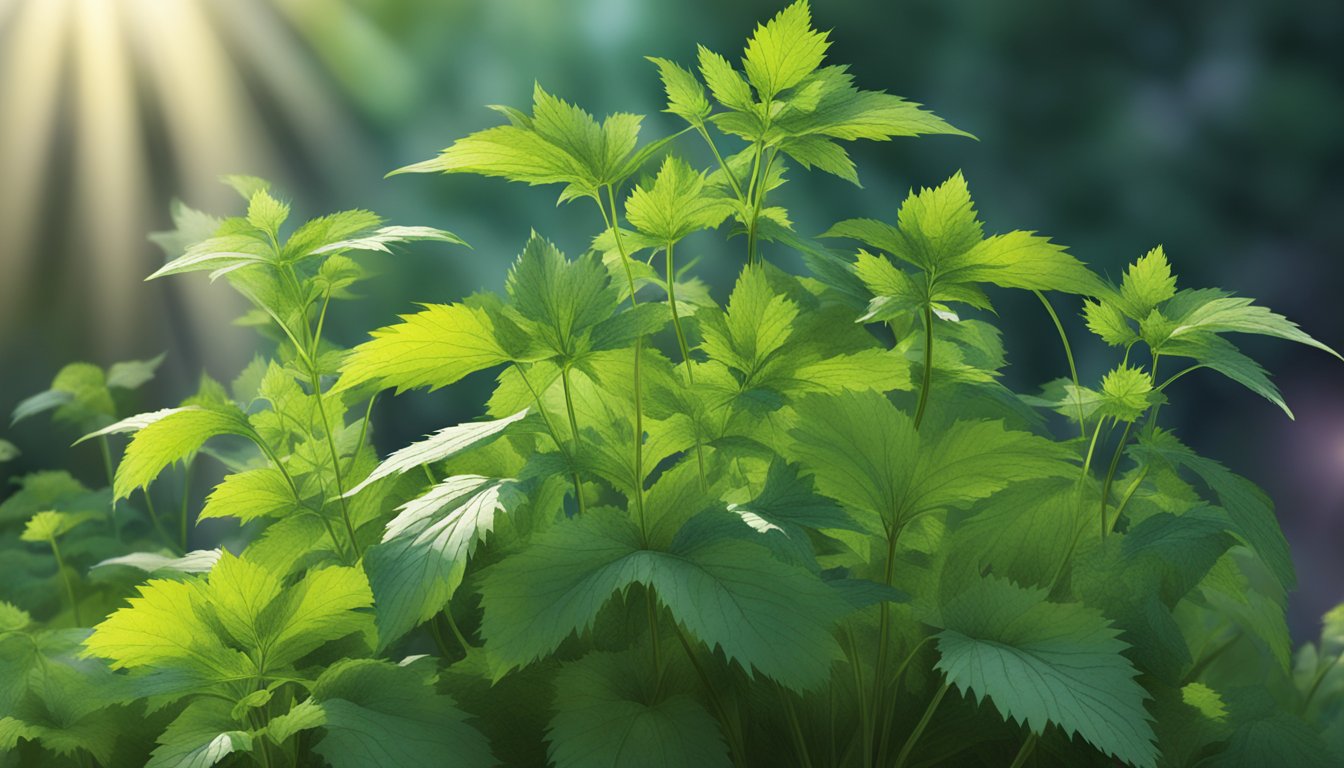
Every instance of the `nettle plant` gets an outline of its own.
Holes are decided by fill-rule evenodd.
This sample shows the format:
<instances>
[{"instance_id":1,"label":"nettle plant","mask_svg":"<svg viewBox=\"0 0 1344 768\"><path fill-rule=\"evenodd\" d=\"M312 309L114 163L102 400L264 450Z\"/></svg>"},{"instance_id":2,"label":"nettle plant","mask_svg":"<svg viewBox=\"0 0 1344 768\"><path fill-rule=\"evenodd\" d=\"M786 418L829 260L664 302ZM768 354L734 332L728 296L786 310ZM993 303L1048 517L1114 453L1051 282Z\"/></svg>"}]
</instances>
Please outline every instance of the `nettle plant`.
<instances>
[{"instance_id":1,"label":"nettle plant","mask_svg":"<svg viewBox=\"0 0 1344 768\"><path fill-rule=\"evenodd\" d=\"M858 181L842 141L963 132L900 97L857 89L843 66L823 65L829 42L799 1L753 32L739 68L701 47L697 72L653 58L683 132L640 146L640 116L594 117L537 87L531 113L500 106L509 123L470 135L408 172L470 173L561 187L560 200L590 211L594 236L576 259L534 232L509 271L504 292L426 306L347 351L323 334L328 309L366 275L354 256L415 238L462 244L439 229L388 226L367 211L340 212L285 231L290 210L259 180L235 176L247 215L220 220L180 207L161 276L205 270L239 290L255 308L243 318L275 343L227 388L208 380L180 407L82 425L101 443L130 434L107 494L92 494L67 476L33 475L0 511L1 528L36 569L53 557L66 591L0 607L0 748L21 764L437 766L1127 766L1334 765L1344 747L1344 608L1327 615L1321 640L1292 655L1283 612L1294 569L1268 499L1248 481L1192 451L1157 423L1159 409L1192 372L1216 371L1287 410L1268 375L1226 335L1263 334L1330 350L1275 313L1217 289L1180 289L1160 247L1134 262L1115 287L1048 239L1024 230L986 236L961 175L912 194L883 218L840 221L818 240L797 233L776 197L791 164ZM484 420L446 427L378 461L369 420L379 391L444 388L482 370L498 375ZM1026 396L999 383L1006 354L989 303L997 288L1035 292L1071 373ZM192 551L148 505L160 474L201 453L229 470L192 517L237 519L243 548ZM676 259L684 237L705 230L727 231L721 257L745 262L724 305ZM1047 292L1080 302L1087 327L1115 350L1116 366L1090 386L1079 379L1067 330ZM59 547L93 529L134 551L93 570L123 574L99 601ZM797 252L808 274L788 274L769 259ZM714 165L700 170L676 152L697 150L697 136ZM113 612L133 572L154 575ZM114 526L113 504L128 508L127 529Z\"/></svg>"}]
</instances>

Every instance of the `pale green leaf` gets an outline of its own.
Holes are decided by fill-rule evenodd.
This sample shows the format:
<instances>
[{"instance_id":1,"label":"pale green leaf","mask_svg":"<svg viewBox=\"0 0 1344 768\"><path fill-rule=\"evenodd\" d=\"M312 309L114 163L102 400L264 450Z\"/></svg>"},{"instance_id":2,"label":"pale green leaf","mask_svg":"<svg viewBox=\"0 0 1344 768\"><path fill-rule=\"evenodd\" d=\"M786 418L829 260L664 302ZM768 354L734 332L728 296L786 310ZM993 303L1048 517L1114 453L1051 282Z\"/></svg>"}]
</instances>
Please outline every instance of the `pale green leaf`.
<instances>
[{"instance_id":1,"label":"pale green leaf","mask_svg":"<svg viewBox=\"0 0 1344 768\"><path fill-rule=\"evenodd\" d=\"M208 573L219 559L222 553L219 548L209 550L195 550L187 553L181 557L174 557L152 552L139 552L107 559L95 564L93 568L112 566L124 566L134 568L152 574L169 573Z\"/></svg>"},{"instance_id":2,"label":"pale green leaf","mask_svg":"<svg viewBox=\"0 0 1344 768\"><path fill-rule=\"evenodd\" d=\"M114 498L127 498L134 489L147 487L164 468L193 454L211 437L228 434L247 436L251 434L251 429L242 413L232 408L187 408L161 417L137 431L117 468L114 485Z\"/></svg>"},{"instance_id":3,"label":"pale green leaf","mask_svg":"<svg viewBox=\"0 0 1344 768\"><path fill-rule=\"evenodd\" d=\"M27 542L49 542L55 540L82 524L97 518L98 514L90 512L72 513L47 510L38 513L28 520L20 539Z\"/></svg>"},{"instance_id":4,"label":"pale green leaf","mask_svg":"<svg viewBox=\"0 0 1344 768\"><path fill-rule=\"evenodd\" d=\"M378 607L377 618L380 644L385 647L419 624L430 618L447 604L462 581L468 559L475 547L493 528L496 515L505 510L503 495L509 481L494 481L476 474L449 477L422 496L399 507L397 516L388 525L382 542L366 551L365 566Z\"/></svg>"},{"instance_id":5,"label":"pale green leaf","mask_svg":"<svg viewBox=\"0 0 1344 768\"><path fill-rule=\"evenodd\" d=\"M806 0L797 0L763 25L758 26L746 46L743 62L745 73L764 101L768 101L781 92L797 84L820 65L829 46L826 33L817 32L811 28L810 9Z\"/></svg>"},{"instance_id":6,"label":"pale green leaf","mask_svg":"<svg viewBox=\"0 0 1344 768\"><path fill-rule=\"evenodd\" d=\"M739 111L751 111L755 101L748 83L723 56L713 52L701 45L698 49L698 58L700 73L716 101L732 110Z\"/></svg>"},{"instance_id":7,"label":"pale green leaf","mask_svg":"<svg viewBox=\"0 0 1344 768\"><path fill-rule=\"evenodd\" d=\"M153 378L157 370L163 361L166 352L148 360L138 361L127 361L115 363L108 369L106 380L106 386L126 389L136 389Z\"/></svg>"},{"instance_id":8,"label":"pale green leaf","mask_svg":"<svg viewBox=\"0 0 1344 768\"><path fill-rule=\"evenodd\" d=\"M711 107L706 97L704 88L695 75L674 62L664 58L646 57L657 66L667 97L667 112L678 116L694 125L701 125L711 112Z\"/></svg>"},{"instance_id":9,"label":"pale green leaf","mask_svg":"<svg viewBox=\"0 0 1344 768\"><path fill-rule=\"evenodd\" d=\"M199 514L198 519L233 517L245 522L262 517L278 517L298 509L299 504L280 470L269 467L228 474L208 496Z\"/></svg>"},{"instance_id":10,"label":"pale green leaf","mask_svg":"<svg viewBox=\"0 0 1344 768\"><path fill-rule=\"evenodd\" d=\"M625 204L626 217L639 231L662 244L673 243L698 230L715 228L730 215L732 209L728 199L707 195L704 174L696 172L687 162L673 156L667 156L651 186L636 186Z\"/></svg>"},{"instance_id":11,"label":"pale green leaf","mask_svg":"<svg viewBox=\"0 0 1344 768\"><path fill-rule=\"evenodd\" d=\"M460 304L450 305L427 305L423 312L401 316L403 322L374 331L371 340L357 346L342 365L342 376L336 386L337 390L349 390L369 382L376 382L383 388L394 388L399 392L422 387L436 389L453 383L470 373L507 362L510 358L496 338L493 321L483 309Z\"/></svg>"},{"instance_id":12,"label":"pale green leaf","mask_svg":"<svg viewBox=\"0 0 1344 768\"><path fill-rule=\"evenodd\" d=\"M353 496L369 485L383 478L417 469L422 465L442 460L483 444L499 435L510 425L524 418L529 410L525 408L515 414L499 420L467 423L444 428L425 439L392 453L361 482L346 492L345 497Z\"/></svg>"},{"instance_id":13,"label":"pale green leaf","mask_svg":"<svg viewBox=\"0 0 1344 768\"><path fill-rule=\"evenodd\" d=\"M1176 281L1162 247L1157 246L1131 265L1124 275L1119 294L1117 305L1127 316L1135 320L1143 320L1156 306L1176 295Z\"/></svg>"},{"instance_id":14,"label":"pale green leaf","mask_svg":"<svg viewBox=\"0 0 1344 768\"><path fill-rule=\"evenodd\" d=\"M239 724L230 717L228 702L215 699L200 699L190 704L168 727L158 739L158 744L145 768L209 768L237 753L246 753L252 750L253 738L249 732L239 729Z\"/></svg>"}]
</instances>

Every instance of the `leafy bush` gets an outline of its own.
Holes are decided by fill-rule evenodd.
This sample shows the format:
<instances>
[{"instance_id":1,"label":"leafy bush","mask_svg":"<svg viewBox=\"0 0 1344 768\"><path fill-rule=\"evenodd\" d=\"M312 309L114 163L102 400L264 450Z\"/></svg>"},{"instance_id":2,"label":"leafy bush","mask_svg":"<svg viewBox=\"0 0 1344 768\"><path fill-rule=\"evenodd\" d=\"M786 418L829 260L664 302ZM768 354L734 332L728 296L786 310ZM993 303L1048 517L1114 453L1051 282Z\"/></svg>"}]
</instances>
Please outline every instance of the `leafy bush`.
<instances>
[{"instance_id":1,"label":"leafy bush","mask_svg":"<svg viewBox=\"0 0 1344 768\"><path fill-rule=\"evenodd\" d=\"M208 379L179 406L123 418L117 399L152 375L157 362L70 367L15 412L15 420L50 410L103 447L111 490L91 491L64 472L31 474L0 508L6 601L0 604L0 743L13 764L524 766L1334 765L1344 744L1343 608L1327 616L1321 641L1292 655L1283 613L1294 570L1268 499L1248 481L1192 451L1158 423L1159 410L1188 373L1220 373L1288 411L1266 373L1226 337L1247 332L1329 349L1277 314L1217 289L1181 289L1160 246L1136 261L1115 287L1047 238L1023 230L986 236L961 174L910 195L893 213L838 222L818 241L797 233L775 198L790 164L859 180L842 142L962 132L907 100L857 88L843 66L823 65L828 42L799 1L753 32L739 69L702 47L697 72L653 58L683 132L639 146L640 117L619 113L600 121L538 87L531 112L500 106L509 124L474 133L409 172L471 173L561 187L560 201L594 208L595 237L576 259L534 232L510 269L504 292L422 307L348 351L323 335L328 311L366 275L354 255L417 239L461 245L453 234L347 210L287 229L289 210L261 180L231 176L247 214L219 220L181 206L175 231L157 237L171 258L153 277L204 271L238 289L255 307L242 319L275 342L227 387ZM498 373L485 420L445 427L379 461L370 443L373 402L382 390L440 389L487 369ZM1071 374L1025 396L999 383L1006 356L990 305L996 288L1033 291L1059 339ZM677 258L688 235L724 228L746 262L724 305ZM1087 329L1116 350L1117 365L1093 385L1078 380L1068 330L1047 292L1080 298ZM165 470L205 455L230 471L197 511L152 502ZM191 519L236 519L244 548L188 551ZM705 143L716 165L701 171L671 151L687 132ZM800 256L802 276L770 262ZM110 444L131 435L114 470Z\"/></svg>"}]
</instances>

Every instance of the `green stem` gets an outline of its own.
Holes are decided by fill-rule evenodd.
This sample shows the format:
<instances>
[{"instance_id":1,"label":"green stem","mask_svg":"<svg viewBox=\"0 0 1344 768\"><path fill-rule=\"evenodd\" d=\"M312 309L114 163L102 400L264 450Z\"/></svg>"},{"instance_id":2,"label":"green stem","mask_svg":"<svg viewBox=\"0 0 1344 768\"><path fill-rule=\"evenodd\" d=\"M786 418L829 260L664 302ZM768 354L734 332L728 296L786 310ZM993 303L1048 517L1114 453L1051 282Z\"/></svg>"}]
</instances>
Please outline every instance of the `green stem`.
<instances>
[{"instance_id":1,"label":"green stem","mask_svg":"<svg viewBox=\"0 0 1344 768\"><path fill-rule=\"evenodd\" d=\"M271 447L256 434L252 433L248 437L263 453L271 464L281 473L287 484L296 503L306 508L292 476ZM345 549L326 516L322 514L320 510L311 510L323 524L339 556L344 560L346 556Z\"/></svg>"},{"instance_id":2,"label":"green stem","mask_svg":"<svg viewBox=\"0 0 1344 768\"><path fill-rule=\"evenodd\" d=\"M1105 538L1108 532L1108 527L1106 523L1106 510L1108 503L1109 495L1117 469L1134 422L1128 422L1121 436L1119 443L1116 448L1109 466L1103 485L1100 503L1101 538Z\"/></svg>"},{"instance_id":3,"label":"green stem","mask_svg":"<svg viewBox=\"0 0 1344 768\"><path fill-rule=\"evenodd\" d=\"M1148 473L1148 467L1144 466L1140 472L1134 479L1124 493L1106 529L1108 531L1113 530L1115 524L1121 516L1128 503Z\"/></svg>"},{"instance_id":4,"label":"green stem","mask_svg":"<svg viewBox=\"0 0 1344 768\"><path fill-rule=\"evenodd\" d=\"M115 487L115 471L111 455L110 445L106 435L100 435L98 441L101 455L109 488ZM117 519L117 501L114 495L109 511L108 521L116 540L121 542L121 533Z\"/></svg>"},{"instance_id":5,"label":"green stem","mask_svg":"<svg viewBox=\"0 0 1344 768\"><path fill-rule=\"evenodd\" d=\"M729 719L727 711L711 679L700 662L679 624L673 622L672 626L685 654L695 671L706 692L710 704L725 733L734 765L743 768L747 765L744 746L741 740L741 735L734 721Z\"/></svg>"},{"instance_id":6,"label":"green stem","mask_svg":"<svg viewBox=\"0 0 1344 768\"><path fill-rule=\"evenodd\" d=\"M364 446L368 433L368 429L371 417L372 410L377 397L376 392L369 400L366 406L366 411L355 450L351 455L347 468L347 472L352 472L360 450Z\"/></svg>"},{"instance_id":7,"label":"green stem","mask_svg":"<svg viewBox=\"0 0 1344 768\"><path fill-rule=\"evenodd\" d=\"M160 519L157 513L147 486L141 489L152 525L155 531L163 540L168 547L173 548L173 543L170 536L163 527Z\"/></svg>"},{"instance_id":8,"label":"green stem","mask_svg":"<svg viewBox=\"0 0 1344 768\"><path fill-rule=\"evenodd\" d=\"M450 606L441 612L446 622L455 638L462 646L464 652L474 647L468 640L463 633L452 615Z\"/></svg>"},{"instance_id":9,"label":"green stem","mask_svg":"<svg viewBox=\"0 0 1344 768\"><path fill-rule=\"evenodd\" d=\"M1080 437L1086 437L1083 409L1081 400L1076 398L1076 392L1080 390L1080 384L1075 361L1066 332L1057 314L1046 296L1040 290L1033 290L1033 292L1041 302L1049 315L1056 329L1063 346L1066 356L1072 381L1075 387L1075 397L1078 410L1078 417L1080 433Z\"/></svg>"},{"instance_id":10,"label":"green stem","mask_svg":"<svg viewBox=\"0 0 1344 768\"><path fill-rule=\"evenodd\" d=\"M718 164L723 171L727 179L737 198L741 201L746 202L743 199L743 193L734 173L725 161L709 134L703 123L695 125L695 127L709 147Z\"/></svg>"},{"instance_id":11,"label":"green stem","mask_svg":"<svg viewBox=\"0 0 1344 768\"><path fill-rule=\"evenodd\" d=\"M576 460L575 452L565 446L553 424L542 402L539 392L534 388L520 364L516 362L513 364L523 382L531 394L548 432L559 450L566 456L572 467ZM571 473L576 501L580 515L585 511L585 504L582 493L581 479L579 474L576 470ZM575 442L577 446L577 434L576 422L573 418L573 408L569 393L567 380L564 380L566 401L571 418L571 427L574 431ZM562 367L562 376L566 375L566 369Z\"/></svg>"},{"instance_id":12,"label":"green stem","mask_svg":"<svg viewBox=\"0 0 1344 768\"><path fill-rule=\"evenodd\" d=\"M674 242L670 241L666 245L666 275L668 300L678 344L686 371L688 387L694 388L694 379L689 349L678 313L675 289L675 281ZM706 472L703 449L697 428L695 447L700 484L702 489L707 488Z\"/></svg>"},{"instance_id":13,"label":"green stem","mask_svg":"<svg viewBox=\"0 0 1344 768\"><path fill-rule=\"evenodd\" d=\"M881 738L878 745L877 760L875 765L885 765L889 738L891 732L892 722L895 712L895 705L899 694L901 681L904 673L923 646L934 640L934 636L930 635L920 640L910 651L891 679L889 686L890 692L890 706L884 699L882 706L884 713L882 724Z\"/></svg>"},{"instance_id":14,"label":"green stem","mask_svg":"<svg viewBox=\"0 0 1344 768\"><path fill-rule=\"evenodd\" d=\"M767 191L769 172L778 153L778 149L772 149L765 164L759 183L755 185L755 198L748 228L748 263L753 264L758 262L757 245L758 223L763 204ZM757 159L759 164L760 149L758 149Z\"/></svg>"},{"instance_id":15,"label":"green stem","mask_svg":"<svg viewBox=\"0 0 1344 768\"><path fill-rule=\"evenodd\" d=\"M1031 732L1019 750L1009 768L1022 768L1034 750L1038 737L1036 733Z\"/></svg>"},{"instance_id":16,"label":"green stem","mask_svg":"<svg viewBox=\"0 0 1344 768\"><path fill-rule=\"evenodd\" d=\"M319 417L333 463L333 470L342 518L356 559L362 558L362 552L356 536L345 497L345 490L339 455L326 413L319 375L315 366L310 368L310 381L313 388Z\"/></svg>"},{"instance_id":17,"label":"green stem","mask_svg":"<svg viewBox=\"0 0 1344 768\"><path fill-rule=\"evenodd\" d=\"M448 645L435 618L431 618L428 623L431 635L440 653L441 657L447 660L453 657L454 655Z\"/></svg>"},{"instance_id":18,"label":"green stem","mask_svg":"<svg viewBox=\"0 0 1344 768\"><path fill-rule=\"evenodd\" d=\"M50 537L48 541L66 589L67 596L71 607L73 620L76 627L82 627L83 623L72 578L66 567L55 537Z\"/></svg>"},{"instance_id":19,"label":"green stem","mask_svg":"<svg viewBox=\"0 0 1344 768\"><path fill-rule=\"evenodd\" d=\"M933 361L932 353L934 336L933 331L933 324L934 318L931 306L926 304L923 311L925 330L924 361L921 388L914 420L914 426L917 431L922 422L926 407L930 390Z\"/></svg>"},{"instance_id":20,"label":"green stem","mask_svg":"<svg viewBox=\"0 0 1344 768\"><path fill-rule=\"evenodd\" d=\"M580 452L580 433L577 425L576 412L572 396L568 364L561 368L562 385L568 418L572 436L571 463L575 463ZM586 512L586 506L582 491L581 479L576 469L572 475L576 500L580 516Z\"/></svg>"},{"instance_id":21,"label":"green stem","mask_svg":"<svg viewBox=\"0 0 1344 768\"><path fill-rule=\"evenodd\" d=\"M182 481L183 485L180 503L180 530L181 546L184 554L188 551L189 517L189 503L193 462L189 461L183 465Z\"/></svg>"},{"instance_id":22,"label":"green stem","mask_svg":"<svg viewBox=\"0 0 1344 768\"><path fill-rule=\"evenodd\" d=\"M813 763L800 722L791 698L781 685L776 682L775 686L786 716L794 746L801 768L813 768Z\"/></svg>"},{"instance_id":23,"label":"green stem","mask_svg":"<svg viewBox=\"0 0 1344 768\"><path fill-rule=\"evenodd\" d=\"M647 612L647 619L649 627L652 662L654 672L655 688L655 701L662 690L664 680L659 637L659 629L656 593L652 587L648 587L645 592L645 600Z\"/></svg>"},{"instance_id":24,"label":"green stem","mask_svg":"<svg viewBox=\"0 0 1344 768\"><path fill-rule=\"evenodd\" d=\"M899 754L895 764L895 768L903 768L907 761L911 752L931 720L934 713L949 689L950 684L945 681L940 687L926 709L915 728L907 739Z\"/></svg>"},{"instance_id":25,"label":"green stem","mask_svg":"<svg viewBox=\"0 0 1344 768\"><path fill-rule=\"evenodd\" d=\"M642 540L647 543L644 497L642 395L641 366L643 338L642 334L635 339L633 369L634 403L634 497L640 524ZM621 239L615 192L610 184L606 188L611 209L609 224L614 234L616 244L626 269L631 294L630 297L632 308L638 306L635 283L630 265L630 258ZM599 208L603 207L599 198ZM608 219L604 211L603 218Z\"/></svg>"},{"instance_id":26,"label":"green stem","mask_svg":"<svg viewBox=\"0 0 1344 768\"><path fill-rule=\"evenodd\" d=\"M846 626L844 634L848 645L847 653L854 676L856 696L858 701L860 720L860 732L862 739L862 755L865 760L870 758L873 753L874 722L869 707L869 700L865 692L867 687L864 683L862 665L858 648L852 629ZM851 749L853 743L851 739Z\"/></svg>"},{"instance_id":27,"label":"green stem","mask_svg":"<svg viewBox=\"0 0 1344 768\"><path fill-rule=\"evenodd\" d=\"M890 612L886 603L879 603L880 610L878 647L874 670L874 679L871 700L872 723L876 726L886 722L886 714L884 708L886 691L888 682L885 678L886 666L890 642ZM894 565L897 546L903 528L893 525L888 534L887 556L884 571L884 584L891 587L894 577ZM869 750L865 753L870 760L875 760L880 756L870 751L877 737L875 732L868 742Z\"/></svg>"}]
</instances>

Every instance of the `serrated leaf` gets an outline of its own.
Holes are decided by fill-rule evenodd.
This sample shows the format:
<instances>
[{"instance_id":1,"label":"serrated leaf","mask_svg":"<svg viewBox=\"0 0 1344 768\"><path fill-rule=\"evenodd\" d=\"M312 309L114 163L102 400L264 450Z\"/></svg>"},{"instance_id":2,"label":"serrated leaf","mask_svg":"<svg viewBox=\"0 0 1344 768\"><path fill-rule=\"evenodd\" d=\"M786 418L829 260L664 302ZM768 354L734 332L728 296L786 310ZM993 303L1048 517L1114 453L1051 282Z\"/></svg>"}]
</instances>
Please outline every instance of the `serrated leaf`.
<instances>
[{"instance_id":1,"label":"serrated leaf","mask_svg":"<svg viewBox=\"0 0 1344 768\"><path fill-rule=\"evenodd\" d=\"M193 408L181 409L158 418L138 430L127 449L116 471L114 486L114 499L127 498L135 489L147 487L164 468L193 454L211 437L228 434L246 436L251 435L251 429L242 413L232 408Z\"/></svg>"},{"instance_id":2,"label":"serrated leaf","mask_svg":"<svg viewBox=\"0 0 1344 768\"><path fill-rule=\"evenodd\" d=\"M1172 322L1178 326L1170 334L1170 338L1178 338L1185 334L1200 331L1216 333L1246 333L1270 336L1300 343L1323 350L1338 358L1344 359L1330 347L1316 340L1304 332L1294 323L1264 307L1254 305L1251 299L1232 297L1214 298L1194 308L1186 314L1172 318Z\"/></svg>"},{"instance_id":3,"label":"serrated leaf","mask_svg":"<svg viewBox=\"0 0 1344 768\"><path fill-rule=\"evenodd\" d=\"M89 512L79 513L70 513L47 510L38 513L28 520L20 539L27 542L47 542L55 540L82 524L97 518L98 514Z\"/></svg>"},{"instance_id":4,"label":"serrated leaf","mask_svg":"<svg viewBox=\"0 0 1344 768\"><path fill-rule=\"evenodd\" d=\"M22 610L8 602L0 601L0 632L16 632L24 629L31 623L31 618L27 612Z\"/></svg>"},{"instance_id":5,"label":"serrated leaf","mask_svg":"<svg viewBox=\"0 0 1344 768\"><path fill-rule=\"evenodd\" d=\"M296 704L286 713L272 718L267 724L265 731L268 736L277 743L282 743L300 732L320 727L326 723L326 714L320 703L310 698Z\"/></svg>"},{"instance_id":6,"label":"serrated leaf","mask_svg":"<svg viewBox=\"0 0 1344 768\"><path fill-rule=\"evenodd\" d=\"M732 110L745 112L753 109L754 101L750 86L740 73L736 71L726 58L700 45L698 49L698 60L700 73L716 101Z\"/></svg>"},{"instance_id":7,"label":"serrated leaf","mask_svg":"<svg viewBox=\"0 0 1344 768\"><path fill-rule=\"evenodd\" d=\"M596 257L590 256L571 262L551 243L534 232L508 275L506 287L514 308L527 323L526 330L556 357L567 360L579 353L593 327L612 316L617 304L617 296L605 268Z\"/></svg>"},{"instance_id":8,"label":"serrated leaf","mask_svg":"<svg viewBox=\"0 0 1344 768\"><path fill-rule=\"evenodd\" d=\"M701 125L711 112L711 107L706 97L704 88L695 75L678 64L667 59L655 57L646 57L657 66L667 97L667 112L678 116L694 125Z\"/></svg>"},{"instance_id":9,"label":"serrated leaf","mask_svg":"<svg viewBox=\"0 0 1344 768\"><path fill-rule=\"evenodd\" d=\"M556 524L526 549L482 574L483 636L503 664L513 667L527 664L553 651L571 632L588 630L604 603L636 582L652 587L674 617L698 639L723 651L728 658L789 687L804 690L823 682L840 650L827 629L842 611L828 587L810 573L775 560L766 549L740 540L694 540L665 551L643 549L635 525L612 509L589 509L583 517Z\"/></svg>"},{"instance_id":10,"label":"serrated leaf","mask_svg":"<svg viewBox=\"0 0 1344 768\"><path fill-rule=\"evenodd\" d=\"M641 232L660 244L673 243L696 231L718 227L733 211L728 199L707 195L705 176L691 168L685 161L670 155L665 159L652 184L636 186L626 201L625 210L628 221Z\"/></svg>"},{"instance_id":11,"label":"serrated leaf","mask_svg":"<svg viewBox=\"0 0 1344 768\"><path fill-rule=\"evenodd\" d=\"M377 382L382 388L394 388L399 392L422 387L436 389L453 383L470 373L507 362L510 357L497 340L492 319L483 309L460 304L450 305L427 305L424 311L411 315L401 315L402 322L372 332L372 339L356 347L342 365L342 375L335 389L339 391L349 390L369 382Z\"/></svg>"},{"instance_id":12,"label":"serrated leaf","mask_svg":"<svg viewBox=\"0 0 1344 768\"><path fill-rule=\"evenodd\" d=\"M158 744L145 768L208 768L221 762L233 754L251 752L253 740L252 734L238 729L238 723L230 717L228 702L212 699L201 699L190 704L168 727L158 739Z\"/></svg>"},{"instance_id":13,"label":"serrated leaf","mask_svg":"<svg viewBox=\"0 0 1344 768\"><path fill-rule=\"evenodd\" d=\"M288 205L278 200L270 194L267 188L258 188L250 197L246 218L249 224L274 238L278 236L280 228L288 218L290 210Z\"/></svg>"},{"instance_id":14,"label":"serrated leaf","mask_svg":"<svg viewBox=\"0 0 1344 768\"><path fill-rule=\"evenodd\" d=\"M174 408L167 408L128 417L103 428L82 436L72 445L77 445L94 438L114 434L136 432L164 418L176 413L188 410L199 410L198 406L185 406Z\"/></svg>"},{"instance_id":15,"label":"serrated leaf","mask_svg":"<svg viewBox=\"0 0 1344 768\"><path fill-rule=\"evenodd\" d=\"M386 662L370 659L341 661L324 671L311 692L325 713L324 735L313 749L335 768L365 768L372 765L406 768L440 768L448 758L452 765L464 768L484 768L495 764L485 738L465 723L465 717L449 697L436 694L416 665L402 667Z\"/></svg>"},{"instance_id":16,"label":"serrated leaf","mask_svg":"<svg viewBox=\"0 0 1344 768\"><path fill-rule=\"evenodd\" d=\"M270 243L251 234L243 233L229 233L197 242L188 247L183 254L173 259L147 277L146 280L198 271L215 271L236 269L247 265L268 263L274 258L273 247Z\"/></svg>"},{"instance_id":17,"label":"serrated leaf","mask_svg":"<svg viewBox=\"0 0 1344 768\"><path fill-rule=\"evenodd\" d=\"M936 636L940 657L936 667L946 674L948 683L981 701L988 698L1004 717L1020 721L1038 735L1050 724L1081 737L1103 752L1140 768L1156 766L1158 755L1149 718L1142 704L1148 695L1134 680L1138 673L1122 653L1126 647L1101 614L1078 603L1047 603L1045 590L1026 589L989 577L942 608L943 631Z\"/></svg>"},{"instance_id":18,"label":"serrated leaf","mask_svg":"<svg viewBox=\"0 0 1344 768\"><path fill-rule=\"evenodd\" d=\"M365 566L378 607L377 619L380 645L385 647L419 624L430 618L446 605L462 581L467 561L475 547L493 528L496 515L506 510L501 494L507 489L509 481L494 481L476 474L451 477L435 486L426 494L399 507L397 516L389 523L382 542L366 551Z\"/></svg>"},{"instance_id":19,"label":"serrated leaf","mask_svg":"<svg viewBox=\"0 0 1344 768\"><path fill-rule=\"evenodd\" d=\"M845 505L867 529L877 534L898 528L918 515L938 509L962 507L996 492L1014 482L1077 472L1063 460L1068 452L1049 441L1027 433L1007 430L1000 421L958 421L925 443L909 417L878 392L848 391L831 395L809 395L796 403L800 423L791 433L795 441L790 450L805 471L814 475L818 490Z\"/></svg>"},{"instance_id":20,"label":"serrated leaf","mask_svg":"<svg viewBox=\"0 0 1344 768\"><path fill-rule=\"evenodd\" d=\"M1147 372L1140 369L1122 365L1107 373L1102 380L1103 407L1106 413L1120 420L1131 422L1140 418L1150 405L1150 396L1153 390L1153 379Z\"/></svg>"},{"instance_id":21,"label":"serrated leaf","mask_svg":"<svg viewBox=\"0 0 1344 768\"><path fill-rule=\"evenodd\" d=\"M756 373L770 357L781 350L794 331L793 321L799 312L797 304L785 296L775 292L761 267L749 266L741 273L724 313L714 310L698 313L703 337L702 349L711 357L745 374Z\"/></svg>"},{"instance_id":22,"label":"serrated leaf","mask_svg":"<svg viewBox=\"0 0 1344 768\"><path fill-rule=\"evenodd\" d=\"M511 416L493 421L471 422L444 428L425 439L392 453L361 482L345 493L346 497L353 496L369 485L385 477L415 469L427 463L443 460L469 449L479 446L501 434L508 426L524 418L530 409L525 408Z\"/></svg>"},{"instance_id":23,"label":"serrated leaf","mask_svg":"<svg viewBox=\"0 0 1344 768\"><path fill-rule=\"evenodd\" d=\"M1122 311L1110 302L1094 301L1089 299L1084 301L1084 315L1088 328L1110 346L1125 346L1139 340L1139 336L1132 327Z\"/></svg>"},{"instance_id":24,"label":"serrated leaf","mask_svg":"<svg viewBox=\"0 0 1344 768\"><path fill-rule=\"evenodd\" d=\"M280 469L267 467L229 474L209 495L198 516L198 520L227 517L234 517L244 523L262 517L278 517L296 510L299 504Z\"/></svg>"},{"instance_id":25,"label":"serrated leaf","mask_svg":"<svg viewBox=\"0 0 1344 768\"><path fill-rule=\"evenodd\" d=\"M418 241L434 241L460 245L466 245L465 241L449 231L423 226L386 226L355 238L326 243L309 251L307 255L317 255L338 253L348 251L374 251L390 253L389 245Z\"/></svg>"},{"instance_id":26,"label":"serrated leaf","mask_svg":"<svg viewBox=\"0 0 1344 768\"><path fill-rule=\"evenodd\" d=\"M1127 268L1121 285L1117 306L1129 317L1135 320L1143 320L1156 306L1176 295L1176 282L1162 247L1157 246Z\"/></svg>"},{"instance_id":27,"label":"serrated leaf","mask_svg":"<svg viewBox=\"0 0 1344 768\"><path fill-rule=\"evenodd\" d=\"M549 756L556 768L619 768L630 764L653 768L725 768L731 764L716 720L692 697L682 692L657 698L644 670L648 659L644 655L591 653L578 661L566 664L556 676L556 689L564 692L564 699L548 728Z\"/></svg>"},{"instance_id":28,"label":"serrated leaf","mask_svg":"<svg viewBox=\"0 0 1344 768\"><path fill-rule=\"evenodd\" d=\"M806 0L798 0L780 12L770 21L758 26L746 46L743 62L745 73L764 101L797 84L820 65L829 46L826 33L817 32L811 28L810 9Z\"/></svg>"}]
</instances>

